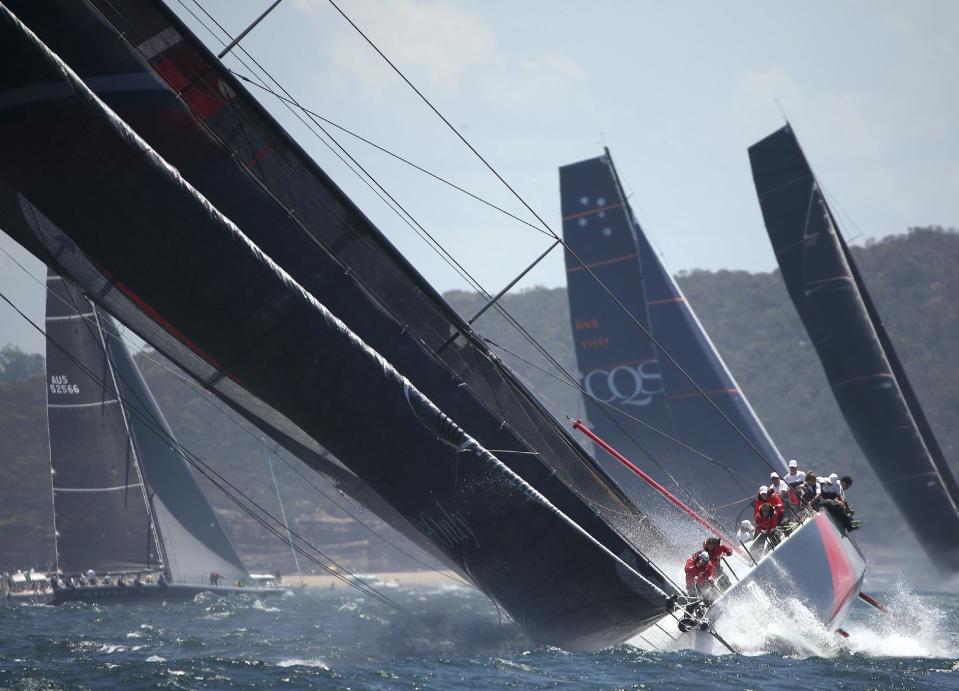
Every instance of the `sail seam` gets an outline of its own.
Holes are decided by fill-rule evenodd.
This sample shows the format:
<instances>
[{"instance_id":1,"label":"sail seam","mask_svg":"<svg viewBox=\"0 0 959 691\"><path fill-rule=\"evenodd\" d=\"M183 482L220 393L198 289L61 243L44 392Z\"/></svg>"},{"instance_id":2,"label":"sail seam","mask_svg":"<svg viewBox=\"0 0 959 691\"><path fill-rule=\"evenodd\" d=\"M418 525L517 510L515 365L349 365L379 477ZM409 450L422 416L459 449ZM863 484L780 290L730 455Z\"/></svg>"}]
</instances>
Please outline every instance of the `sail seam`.
<instances>
[{"instance_id":1,"label":"sail seam","mask_svg":"<svg viewBox=\"0 0 959 691\"><path fill-rule=\"evenodd\" d=\"M54 487L53 492L70 492L74 493L91 492L108 492L124 490L136 487L142 487L142 483L130 483L132 484L114 486L101 488L62 488Z\"/></svg>"}]
</instances>

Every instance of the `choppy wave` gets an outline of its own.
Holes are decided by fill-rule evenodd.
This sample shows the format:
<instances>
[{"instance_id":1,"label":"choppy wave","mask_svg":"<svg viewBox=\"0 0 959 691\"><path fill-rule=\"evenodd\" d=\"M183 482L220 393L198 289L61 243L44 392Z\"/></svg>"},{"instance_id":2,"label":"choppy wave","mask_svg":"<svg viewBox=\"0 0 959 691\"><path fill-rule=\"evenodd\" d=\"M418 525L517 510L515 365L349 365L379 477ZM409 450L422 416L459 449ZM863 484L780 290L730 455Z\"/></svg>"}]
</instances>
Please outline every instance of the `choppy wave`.
<instances>
[{"instance_id":1,"label":"choppy wave","mask_svg":"<svg viewBox=\"0 0 959 691\"><path fill-rule=\"evenodd\" d=\"M668 686L717 689L768 686L770 678L791 679L807 688L834 687L838 672L849 686L952 687L959 685L959 596L914 593L904 586L879 596L889 610L888 617L857 605L845 640L819 626L798 601L772 601L759 595L727 623L727 637L747 656L709 656L687 650L643 650L628 645L592 654L578 654L532 644L481 594L460 588L395 588L390 596L406 610L402 613L349 591L298 591L295 597L266 600L208 597L189 602L6 609L0 623L0 687L104 687L269 688L310 687L433 688L503 686L526 688L631 688L644 679L658 679Z\"/></svg>"}]
</instances>

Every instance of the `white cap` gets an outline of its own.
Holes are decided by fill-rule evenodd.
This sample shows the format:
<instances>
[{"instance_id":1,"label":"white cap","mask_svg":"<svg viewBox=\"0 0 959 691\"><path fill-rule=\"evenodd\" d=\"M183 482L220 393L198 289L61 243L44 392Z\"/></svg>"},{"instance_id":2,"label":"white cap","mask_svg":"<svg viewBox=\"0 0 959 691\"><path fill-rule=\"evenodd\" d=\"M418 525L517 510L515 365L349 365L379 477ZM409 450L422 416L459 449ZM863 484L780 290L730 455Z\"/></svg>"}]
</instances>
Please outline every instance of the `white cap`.
<instances>
[{"instance_id":1,"label":"white cap","mask_svg":"<svg viewBox=\"0 0 959 691\"><path fill-rule=\"evenodd\" d=\"M709 560L709 553L705 551L701 551L697 556L697 560L700 561L705 561Z\"/></svg>"},{"instance_id":2,"label":"white cap","mask_svg":"<svg viewBox=\"0 0 959 691\"><path fill-rule=\"evenodd\" d=\"M797 460L793 459L788 462L788 467L791 468L797 468L798 464Z\"/></svg>"},{"instance_id":3,"label":"white cap","mask_svg":"<svg viewBox=\"0 0 959 691\"><path fill-rule=\"evenodd\" d=\"M748 520L743 520L741 523L741 527L747 529L752 530L754 527L752 523Z\"/></svg>"},{"instance_id":4,"label":"white cap","mask_svg":"<svg viewBox=\"0 0 959 691\"><path fill-rule=\"evenodd\" d=\"M769 491L769 490L768 486L764 485L759 488L759 494L765 493Z\"/></svg>"},{"instance_id":5,"label":"white cap","mask_svg":"<svg viewBox=\"0 0 959 691\"><path fill-rule=\"evenodd\" d=\"M778 473L776 472L772 472L770 475L770 479L780 479L780 477Z\"/></svg>"},{"instance_id":6,"label":"white cap","mask_svg":"<svg viewBox=\"0 0 959 691\"><path fill-rule=\"evenodd\" d=\"M837 474L833 473L829 476L829 481L834 483L838 481L839 480L839 476Z\"/></svg>"}]
</instances>

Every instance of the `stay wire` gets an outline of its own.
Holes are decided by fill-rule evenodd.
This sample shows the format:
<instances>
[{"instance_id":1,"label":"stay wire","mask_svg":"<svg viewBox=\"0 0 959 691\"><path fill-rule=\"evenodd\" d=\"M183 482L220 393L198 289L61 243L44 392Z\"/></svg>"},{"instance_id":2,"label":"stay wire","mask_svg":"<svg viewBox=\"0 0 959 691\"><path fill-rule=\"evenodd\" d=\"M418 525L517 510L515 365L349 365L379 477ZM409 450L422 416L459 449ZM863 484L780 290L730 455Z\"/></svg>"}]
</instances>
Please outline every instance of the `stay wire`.
<instances>
[{"instance_id":1,"label":"stay wire","mask_svg":"<svg viewBox=\"0 0 959 691\"><path fill-rule=\"evenodd\" d=\"M278 519L175 439L166 434L153 419L130 406L118 389L117 396L125 410L137 417L155 434L177 449L192 466L248 515L269 532L313 563L340 580L384 604L402 612L407 610L364 582L337 563L312 543L294 531L289 532L300 544L284 536L281 531L266 519L280 525ZM10 306L22 318L95 383L106 385L103 381L28 316L4 293L0 290L0 298ZM310 549L329 563L323 563L305 548Z\"/></svg>"},{"instance_id":2,"label":"stay wire","mask_svg":"<svg viewBox=\"0 0 959 691\"><path fill-rule=\"evenodd\" d=\"M629 309L580 257L523 198L488 161L433 104L347 14L340 7L334 0L326 0L338 12L428 107L544 227L554 239L558 240L566 250L627 316L663 353L670 361L685 377L770 469L777 470L765 455L726 414L651 333L632 313Z\"/></svg>"},{"instance_id":3,"label":"stay wire","mask_svg":"<svg viewBox=\"0 0 959 691\"><path fill-rule=\"evenodd\" d=\"M231 74L242 81L269 94L278 100L282 101L362 142L447 186L530 228L535 231L548 237L552 237L548 232L505 209L436 173L336 122L331 120L264 85L255 81L243 74L230 69Z\"/></svg>"},{"instance_id":4,"label":"stay wire","mask_svg":"<svg viewBox=\"0 0 959 691\"><path fill-rule=\"evenodd\" d=\"M395 550L424 567L440 574L456 583L470 587L470 584L453 575L447 570L426 562L409 552L390 540L348 509L340 504L281 454L267 445L260 436L254 433L222 407L211 397L211 392L191 379L156 359L152 358L146 350L121 334L118 329L117 334L101 331L105 337L119 340L127 347L136 349L143 358L170 375L232 424L249 436L258 444L271 453L315 491L366 530ZM54 291L42 280L36 277L4 248L0 246L0 251L27 275L32 280L43 287L46 293L81 314L80 308L72 302L68 302ZM80 316L86 322L91 318ZM336 489L335 483L329 480Z\"/></svg>"}]
</instances>

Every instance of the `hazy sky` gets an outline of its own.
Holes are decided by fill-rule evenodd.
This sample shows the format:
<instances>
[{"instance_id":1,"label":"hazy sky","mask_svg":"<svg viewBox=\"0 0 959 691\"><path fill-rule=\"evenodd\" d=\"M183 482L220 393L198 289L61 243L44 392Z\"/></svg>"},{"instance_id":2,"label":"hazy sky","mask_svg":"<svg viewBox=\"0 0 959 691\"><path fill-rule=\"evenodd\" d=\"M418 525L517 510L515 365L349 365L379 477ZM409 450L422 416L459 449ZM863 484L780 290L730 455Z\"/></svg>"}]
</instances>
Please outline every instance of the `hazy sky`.
<instances>
[{"instance_id":1,"label":"hazy sky","mask_svg":"<svg viewBox=\"0 0 959 691\"><path fill-rule=\"evenodd\" d=\"M560 230L557 166L599 154L604 141L610 148L645 229L673 271L692 268L770 270L774 265L751 182L746 147L783 124L776 98L788 114L850 240L878 238L924 224L959 225L959 2L846 1L713 3L401 0L338 0L340 4L556 230ZM303 104L526 218L523 208L403 85L325 0L286 0L242 44ZM496 291L549 244L546 237L394 162L363 144L339 134L335 135L488 290ZM264 95L264 101L357 203L440 290L464 286L464 282L312 134ZM42 320L43 290L0 255L0 288ZM270 3L266 0L204 0L203 6L235 34ZM0 307L0 343L13 342L34 351L43 345L6 306ZM520 285L564 285L562 258L557 251ZM198 10L191 0L169 2L213 47L220 47L183 9ZM227 64L245 74L249 71L230 57ZM43 268L31 261L31 272L42 276Z\"/></svg>"}]
</instances>

